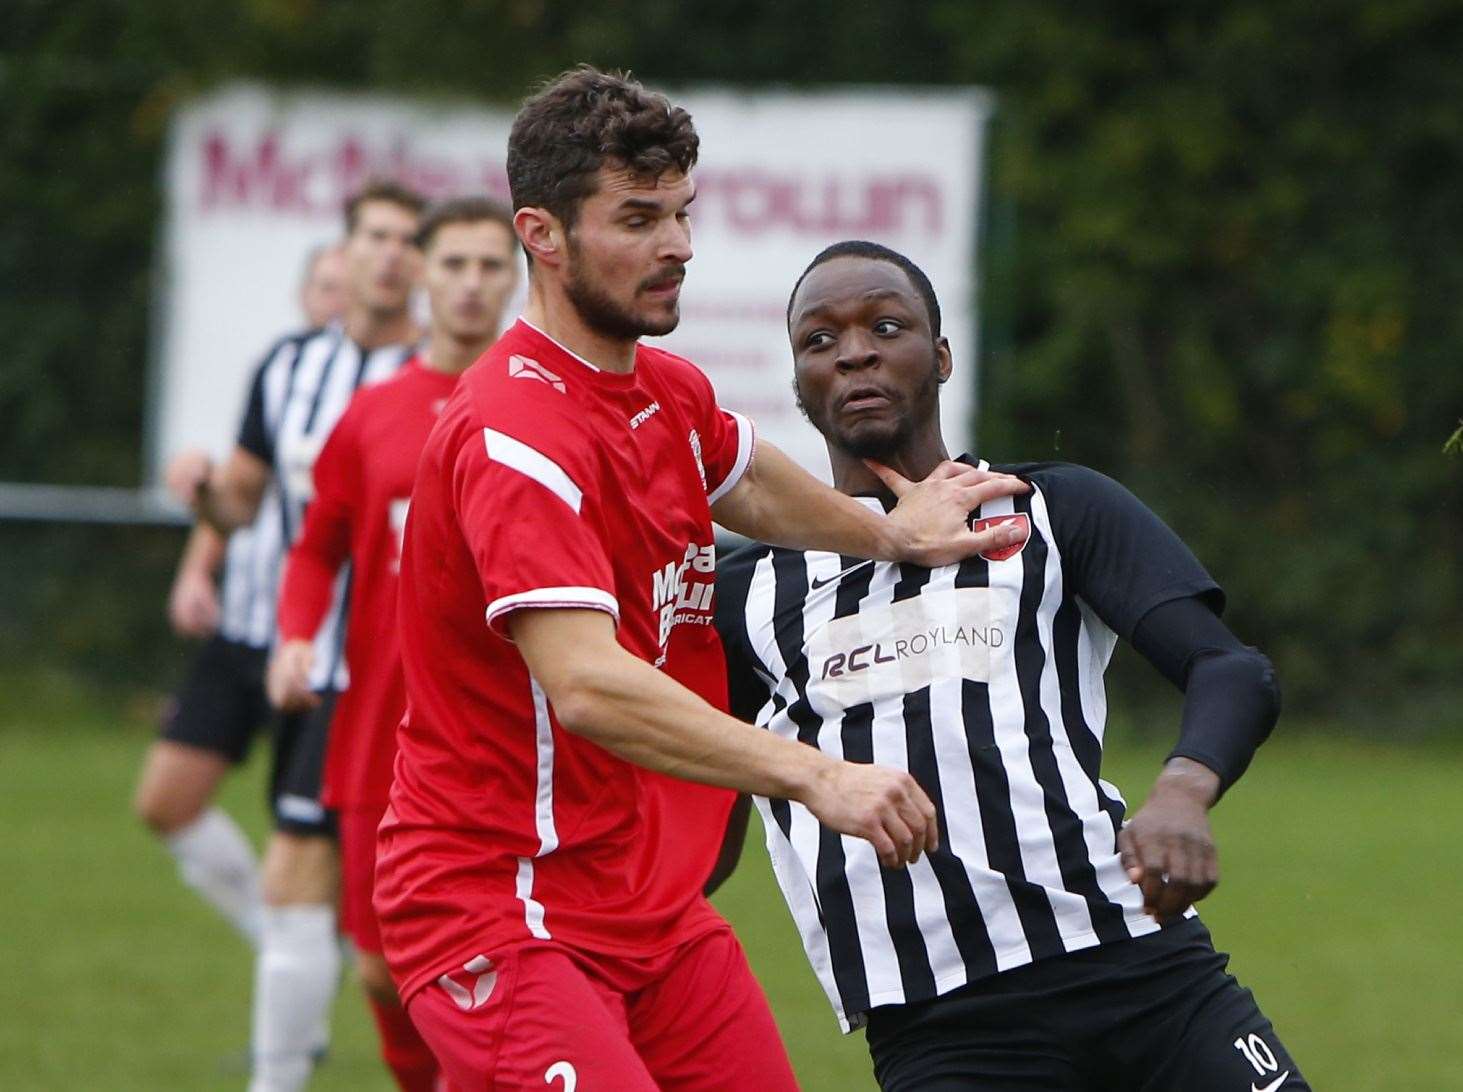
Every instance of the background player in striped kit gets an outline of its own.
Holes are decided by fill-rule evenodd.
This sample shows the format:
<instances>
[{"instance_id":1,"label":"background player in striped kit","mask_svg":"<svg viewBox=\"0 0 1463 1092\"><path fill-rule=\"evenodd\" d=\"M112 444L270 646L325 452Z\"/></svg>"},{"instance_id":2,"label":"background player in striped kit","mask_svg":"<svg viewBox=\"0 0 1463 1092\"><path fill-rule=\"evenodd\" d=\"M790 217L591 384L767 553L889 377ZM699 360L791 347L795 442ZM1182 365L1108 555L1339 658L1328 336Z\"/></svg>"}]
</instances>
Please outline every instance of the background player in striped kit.
<instances>
[{"instance_id":1,"label":"background player in striped kit","mask_svg":"<svg viewBox=\"0 0 1463 1092\"><path fill-rule=\"evenodd\" d=\"M1278 690L1266 657L1240 644L1218 618L1223 594L1178 538L1122 486L1088 469L1059 463L997 467L1031 482L1032 493L986 503L974 526L1011 522L1023 530L1023 542L938 568L866 562L829 553L751 547L728 558L718 576L718 625L727 653L733 711L836 756L909 769L937 805L940 845L904 870L882 870L864 845L823 828L796 802L759 800L774 866L812 962L845 1028L866 1022L877 1075L884 1089L1273 1090L1308 1087L1249 993L1230 978L1190 905L1213 889L1219 872L1206 811L1242 772L1278 714ZM904 257L873 243L834 245L815 258L793 292L788 315L799 403L827 442L837 487L882 512L895 498L863 460L875 458L914 479L948 458L939 429L938 390L952 370L934 293L923 273ZM1099 776L1105 703L1101 676L1119 634L1185 691L1183 729L1145 805L1123 826L1124 803Z\"/></svg>"},{"instance_id":2,"label":"background player in striped kit","mask_svg":"<svg viewBox=\"0 0 1463 1092\"><path fill-rule=\"evenodd\" d=\"M283 710L304 710L320 703L309 682L315 654L314 637L325 616L340 567L349 561L354 576L348 612L347 651L352 683L340 698L331 727L324 777L324 801L337 815L342 863L341 927L356 945L358 970L380 1032L383 1056L403 1090L431 1092L438 1071L435 1060L408 1020L381 952L380 935L371 903L377 827L386 808L396 750L395 731L406 703L395 623L401 537L417 463L430 430L460 376L498 336L503 310L517 282L518 260L510 210L487 198L458 198L428 210L418 236L432 321L425 349L391 379L358 393L336 426L315 465L316 496L307 511L304 532L287 559L279 609L281 643L270 662L270 699Z\"/></svg>"},{"instance_id":3,"label":"background player in striped kit","mask_svg":"<svg viewBox=\"0 0 1463 1092\"><path fill-rule=\"evenodd\" d=\"M158 835L178 862L180 875L252 944L258 943L262 909L258 863L250 843L231 817L212 804L223 776L244 757L256 730L268 717L263 687L264 659L273 634L272 591L252 576L255 542L252 528L243 527L227 538L204 522L190 532L168 600L168 618L179 636L206 640L165 717L160 736L146 754L132 805L137 816ZM338 319L343 305L344 257L338 244L318 248L308 255L300 288L300 305L309 327L318 329ZM222 566L222 588L214 585Z\"/></svg>"},{"instance_id":4,"label":"background player in striped kit","mask_svg":"<svg viewBox=\"0 0 1463 1092\"><path fill-rule=\"evenodd\" d=\"M346 207L347 307L343 322L284 342L257 373L237 446L217 468L204 452L179 455L169 467L169 487L203 519L224 534L253 522L258 545L255 572L274 599L283 549L298 537L312 492L313 461L356 389L392 376L410 355L418 334L408 306L421 261L414 242L422 201L415 193L391 182L372 182L353 197ZM317 657L311 684L323 699L315 709L288 718L282 726L272 787L275 825L263 866L264 912L253 1012L254 1092L300 1088L307 1079L341 969L334 918L339 872L332 820L319 801L320 779L334 695L349 681L343 654L343 612L349 574L343 573L335 588L331 609L317 640Z\"/></svg>"}]
</instances>

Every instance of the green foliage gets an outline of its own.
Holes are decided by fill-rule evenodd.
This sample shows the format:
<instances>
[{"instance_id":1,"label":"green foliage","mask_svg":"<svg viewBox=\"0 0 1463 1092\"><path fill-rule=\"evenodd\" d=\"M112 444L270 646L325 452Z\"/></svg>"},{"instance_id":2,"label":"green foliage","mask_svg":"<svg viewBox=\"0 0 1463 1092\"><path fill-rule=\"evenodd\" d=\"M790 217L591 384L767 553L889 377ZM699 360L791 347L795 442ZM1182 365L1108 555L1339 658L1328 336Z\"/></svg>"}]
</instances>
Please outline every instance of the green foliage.
<instances>
[{"instance_id":1,"label":"green foliage","mask_svg":"<svg viewBox=\"0 0 1463 1092\"><path fill-rule=\"evenodd\" d=\"M985 84L999 93L987 245L981 434L984 453L1002 459L1057 456L1094 465L1125 480L1178 527L1229 590L1236 629L1277 658L1292 707L1356 702L1452 682L1463 650L1462 503L1458 464L1437 451L1463 406L1463 254L1452 242L1463 236L1463 67L1463 8L1446 0L1347 0L1325 5L1275 0L1192 6L1138 0L1077 6L1014 0L677 4L664 0L608 0L592 5L530 0L244 0L52 3L12 0L0 32L0 89L9 110L0 137L0 190L11 213L0 243L0 324L9 334L0 381L0 478L126 484L137 479L162 144L171 107L189 94L230 78L478 97L509 104L538 79L580 60L625 67L667 84ZM106 610L157 611L134 593L116 589Z\"/></svg>"}]
</instances>

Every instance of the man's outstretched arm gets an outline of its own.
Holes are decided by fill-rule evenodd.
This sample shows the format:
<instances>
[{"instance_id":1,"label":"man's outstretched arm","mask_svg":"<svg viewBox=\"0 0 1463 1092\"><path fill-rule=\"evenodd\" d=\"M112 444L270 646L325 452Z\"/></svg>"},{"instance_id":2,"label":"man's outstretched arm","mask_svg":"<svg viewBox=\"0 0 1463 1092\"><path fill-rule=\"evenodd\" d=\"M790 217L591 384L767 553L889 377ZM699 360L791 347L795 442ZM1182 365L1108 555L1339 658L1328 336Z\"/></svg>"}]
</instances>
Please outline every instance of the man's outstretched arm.
<instances>
[{"instance_id":1,"label":"man's outstretched arm","mask_svg":"<svg viewBox=\"0 0 1463 1092\"><path fill-rule=\"evenodd\" d=\"M989 499L1027 492L1030 487L1013 476L992 473L954 462L942 463L924 482L912 483L891 469L869 464L898 498L898 505L888 517L827 486L767 441L759 439L748 468L739 481L711 507L714 519L727 529L752 539L788 548L824 550L857 557L935 566L954 562L973 554L1014 544L1019 534L1011 522L977 533L968 528L968 514Z\"/></svg>"},{"instance_id":2,"label":"man's outstretched arm","mask_svg":"<svg viewBox=\"0 0 1463 1092\"><path fill-rule=\"evenodd\" d=\"M1185 694L1181 734L1146 802L1119 833L1119 848L1130 878L1142 888L1146 909L1161 921L1171 920L1212 891L1219 881L1217 852L1207 814L1223 792L1239 778L1279 717L1279 686L1270 660L1256 650L1243 645L1205 603L1194 596L1163 603L1145 615L1132 635L1134 647Z\"/></svg>"},{"instance_id":3,"label":"man's outstretched arm","mask_svg":"<svg viewBox=\"0 0 1463 1092\"><path fill-rule=\"evenodd\" d=\"M690 690L624 649L616 640L612 616L593 609L540 608L515 610L507 619L508 632L565 729L594 742L629 762L684 779L803 803L826 827L870 841L886 868L911 862L938 845L936 815L930 799L908 773L883 767L836 760L811 747L778 737L719 711Z\"/></svg>"}]
</instances>

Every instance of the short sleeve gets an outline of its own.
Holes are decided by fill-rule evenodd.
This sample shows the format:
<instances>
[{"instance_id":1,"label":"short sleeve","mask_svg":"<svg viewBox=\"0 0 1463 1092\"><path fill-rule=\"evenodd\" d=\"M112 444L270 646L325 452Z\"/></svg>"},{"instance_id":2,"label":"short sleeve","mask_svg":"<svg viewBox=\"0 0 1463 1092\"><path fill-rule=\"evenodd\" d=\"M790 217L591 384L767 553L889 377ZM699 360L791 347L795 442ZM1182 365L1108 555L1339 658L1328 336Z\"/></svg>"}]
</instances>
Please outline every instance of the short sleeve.
<instances>
[{"instance_id":1,"label":"short sleeve","mask_svg":"<svg viewBox=\"0 0 1463 1092\"><path fill-rule=\"evenodd\" d=\"M487 605L486 622L498 633L507 638L506 619L515 610L531 608L587 608L605 611L618 621L619 608L607 551L592 517L598 505L589 470L592 460L566 458L562 442L555 445L555 456L504 432L485 426L468 437L459 450L453 473L454 504L463 536L473 557Z\"/></svg>"},{"instance_id":2,"label":"short sleeve","mask_svg":"<svg viewBox=\"0 0 1463 1092\"><path fill-rule=\"evenodd\" d=\"M274 460L274 443L271 431L268 427L265 406L265 382L270 360L266 360L256 370L251 383L237 440L238 446L256 456L266 463L272 464Z\"/></svg>"},{"instance_id":3,"label":"short sleeve","mask_svg":"<svg viewBox=\"0 0 1463 1092\"><path fill-rule=\"evenodd\" d=\"M1063 559L1064 579L1118 635L1129 641L1140 620L1153 608L1167 601L1191 596L1201 599L1217 616L1223 612L1224 592L1177 534L1124 486L1095 470L1060 463L1022 474L1043 492L1057 543Z\"/></svg>"}]
</instances>

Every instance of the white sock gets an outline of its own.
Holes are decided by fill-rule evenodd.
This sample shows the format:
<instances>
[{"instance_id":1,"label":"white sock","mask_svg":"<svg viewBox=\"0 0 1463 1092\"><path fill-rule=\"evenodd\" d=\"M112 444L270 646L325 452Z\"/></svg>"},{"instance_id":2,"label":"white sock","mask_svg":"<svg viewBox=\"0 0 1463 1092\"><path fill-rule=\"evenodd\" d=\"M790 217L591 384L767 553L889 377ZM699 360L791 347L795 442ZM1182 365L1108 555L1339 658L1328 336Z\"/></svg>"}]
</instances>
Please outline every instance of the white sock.
<instances>
[{"instance_id":1,"label":"white sock","mask_svg":"<svg viewBox=\"0 0 1463 1092\"><path fill-rule=\"evenodd\" d=\"M262 937L256 968L253 1014L253 1075L248 1092L298 1092L308 1081L341 973L341 957L336 935L334 908L329 905L265 906Z\"/></svg>"},{"instance_id":2,"label":"white sock","mask_svg":"<svg viewBox=\"0 0 1463 1092\"><path fill-rule=\"evenodd\" d=\"M165 837L165 843L177 861L182 879L213 906L256 948L259 943L262 907L258 863L252 846L234 820L218 807L207 810L192 823Z\"/></svg>"}]
</instances>

